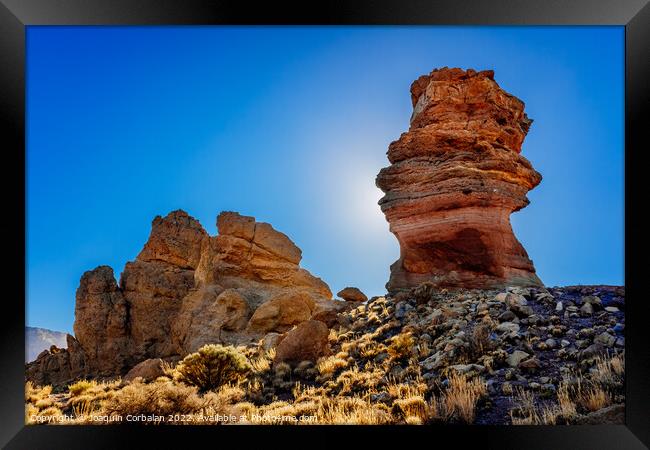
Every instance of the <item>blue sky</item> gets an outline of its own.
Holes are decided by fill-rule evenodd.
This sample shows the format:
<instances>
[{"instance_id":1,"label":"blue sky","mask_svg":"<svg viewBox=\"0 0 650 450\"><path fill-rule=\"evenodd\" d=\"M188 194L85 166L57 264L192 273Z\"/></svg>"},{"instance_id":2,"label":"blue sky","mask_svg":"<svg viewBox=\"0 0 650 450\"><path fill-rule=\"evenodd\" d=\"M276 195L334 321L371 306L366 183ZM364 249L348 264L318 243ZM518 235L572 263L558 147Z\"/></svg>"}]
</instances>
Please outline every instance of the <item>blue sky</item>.
<instances>
[{"instance_id":1,"label":"blue sky","mask_svg":"<svg viewBox=\"0 0 650 450\"><path fill-rule=\"evenodd\" d=\"M522 152L545 178L529 195L532 204L512 216L513 227L546 285L591 284L623 284L624 36L623 27L372 27L27 27L27 325L72 332L75 291L83 272L106 263L119 275L125 263L135 257L148 237L152 218L180 207L201 221L210 234L216 234L215 219L221 210L234 210L269 223L292 238L303 251L302 265L328 282L334 292L348 285L357 286L370 295L383 294L391 263L398 259L399 247L376 203L382 194L374 185L375 174L387 164L386 146L407 129L411 110L409 87L415 78L441 66L494 70L499 86L523 100L533 123Z\"/></svg>"}]
</instances>

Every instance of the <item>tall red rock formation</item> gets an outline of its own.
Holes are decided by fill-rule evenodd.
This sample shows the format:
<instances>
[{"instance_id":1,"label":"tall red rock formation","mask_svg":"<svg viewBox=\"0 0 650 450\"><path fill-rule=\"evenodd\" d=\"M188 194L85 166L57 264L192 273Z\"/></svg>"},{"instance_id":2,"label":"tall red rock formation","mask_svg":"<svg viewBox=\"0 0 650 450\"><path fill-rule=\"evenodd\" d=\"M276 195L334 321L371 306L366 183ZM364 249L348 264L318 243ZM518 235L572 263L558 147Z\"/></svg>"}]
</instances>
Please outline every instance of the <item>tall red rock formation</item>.
<instances>
[{"instance_id":1,"label":"tall red rock formation","mask_svg":"<svg viewBox=\"0 0 650 450\"><path fill-rule=\"evenodd\" d=\"M495 81L493 72L442 68L417 79L410 88L413 107L409 130L389 145L387 156L392 165L381 170L375 182L386 195L378 202L400 244L400 258L391 267L391 276L386 288L393 292L414 287L427 280L441 287L492 288L508 285L542 285L526 252L514 235L509 218L511 213L528 205L527 192L539 184L542 177L520 153L522 144L532 122L524 112L524 102L501 89Z\"/></svg>"}]
</instances>

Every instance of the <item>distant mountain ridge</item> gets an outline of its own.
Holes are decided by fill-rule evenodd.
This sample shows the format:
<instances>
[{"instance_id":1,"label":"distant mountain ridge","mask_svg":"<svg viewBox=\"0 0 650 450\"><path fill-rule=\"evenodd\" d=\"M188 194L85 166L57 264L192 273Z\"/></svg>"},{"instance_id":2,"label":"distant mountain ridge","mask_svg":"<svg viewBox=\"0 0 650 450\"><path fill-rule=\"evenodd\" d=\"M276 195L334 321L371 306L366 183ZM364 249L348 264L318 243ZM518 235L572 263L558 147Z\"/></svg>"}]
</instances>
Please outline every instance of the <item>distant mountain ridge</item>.
<instances>
[{"instance_id":1,"label":"distant mountain ridge","mask_svg":"<svg viewBox=\"0 0 650 450\"><path fill-rule=\"evenodd\" d=\"M35 360L38 355L44 350L48 350L53 344L60 348L67 348L67 343L66 339L67 333L36 327L26 327L26 345L25 362L29 362Z\"/></svg>"}]
</instances>

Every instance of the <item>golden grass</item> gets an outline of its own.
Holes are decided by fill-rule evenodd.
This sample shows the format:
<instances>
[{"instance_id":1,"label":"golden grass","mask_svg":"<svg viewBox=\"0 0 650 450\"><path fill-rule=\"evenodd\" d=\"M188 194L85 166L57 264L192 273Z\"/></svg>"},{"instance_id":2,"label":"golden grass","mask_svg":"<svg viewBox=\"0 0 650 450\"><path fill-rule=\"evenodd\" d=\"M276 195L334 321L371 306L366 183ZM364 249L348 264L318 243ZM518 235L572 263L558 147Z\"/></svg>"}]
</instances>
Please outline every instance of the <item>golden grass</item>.
<instances>
[{"instance_id":1,"label":"golden grass","mask_svg":"<svg viewBox=\"0 0 650 450\"><path fill-rule=\"evenodd\" d=\"M561 415L566 418L570 418L576 415L577 411L576 403L573 399L570 393L570 389L566 383L560 383L557 393L558 404Z\"/></svg>"},{"instance_id":2,"label":"golden grass","mask_svg":"<svg viewBox=\"0 0 650 450\"><path fill-rule=\"evenodd\" d=\"M348 363L347 359L343 359L337 355L321 358L318 361L316 367L320 374L326 377L330 377L339 371L348 367Z\"/></svg>"},{"instance_id":3,"label":"golden grass","mask_svg":"<svg viewBox=\"0 0 650 450\"><path fill-rule=\"evenodd\" d=\"M412 355L415 348L415 340L410 333L402 333L397 335L392 338L387 350L388 350L389 355L395 359L407 358Z\"/></svg>"},{"instance_id":4,"label":"golden grass","mask_svg":"<svg viewBox=\"0 0 650 450\"><path fill-rule=\"evenodd\" d=\"M580 404L589 411L593 412L603 408L611 404L611 399L608 393L598 386L590 388L580 396Z\"/></svg>"},{"instance_id":5,"label":"golden grass","mask_svg":"<svg viewBox=\"0 0 650 450\"><path fill-rule=\"evenodd\" d=\"M77 382L68 386L68 391L72 397L77 396L83 394L87 390L97 385L98 384L94 381L85 380L81 380Z\"/></svg>"},{"instance_id":6,"label":"golden grass","mask_svg":"<svg viewBox=\"0 0 650 450\"><path fill-rule=\"evenodd\" d=\"M473 423L475 416L477 402L482 397L487 394L487 386L481 379L477 378L470 380L465 375L459 374L451 373L449 377L449 385L447 389L443 394L441 400L441 404L444 410L444 415L447 419L454 418L466 423Z\"/></svg>"}]
</instances>

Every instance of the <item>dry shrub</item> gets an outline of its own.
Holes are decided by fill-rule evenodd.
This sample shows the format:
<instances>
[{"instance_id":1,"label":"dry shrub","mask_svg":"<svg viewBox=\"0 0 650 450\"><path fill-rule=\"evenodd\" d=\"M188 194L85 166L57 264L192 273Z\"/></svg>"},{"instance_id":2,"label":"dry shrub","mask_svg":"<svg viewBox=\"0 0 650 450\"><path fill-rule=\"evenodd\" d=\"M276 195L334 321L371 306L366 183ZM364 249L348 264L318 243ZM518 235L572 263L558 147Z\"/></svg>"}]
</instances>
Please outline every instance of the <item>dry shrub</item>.
<instances>
[{"instance_id":1,"label":"dry shrub","mask_svg":"<svg viewBox=\"0 0 650 450\"><path fill-rule=\"evenodd\" d=\"M226 385L221 387L215 392L208 392L202 397L203 403L201 410L203 414L208 416L225 415L233 415L237 417L241 416L244 412L255 408L251 403L242 402L246 394L243 389L237 386Z\"/></svg>"},{"instance_id":2,"label":"dry shrub","mask_svg":"<svg viewBox=\"0 0 650 450\"><path fill-rule=\"evenodd\" d=\"M326 377L330 377L341 370L347 368L348 364L347 359L342 358L337 355L332 355L334 356L320 358L317 363L317 369L320 374Z\"/></svg>"},{"instance_id":3,"label":"dry shrub","mask_svg":"<svg viewBox=\"0 0 650 450\"><path fill-rule=\"evenodd\" d=\"M260 356L256 358L251 359L251 366L253 370L257 373L264 373L270 371L272 363L272 360L268 356L266 352Z\"/></svg>"},{"instance_id":4,"label":"dry shrub","mask_svg":"<svg viewBox=\"0 0 650 450\"><path fill-rule=\"evenodd\" d=\"M286 379L290 377L292 373L292 369L290 365L285 362L281 362L274 365L274 372L275 376L281 379Z\"/></svg>"},{"instance_id":5,"label":"dry shrub","mask_svg":"<svg viewBox=\"0 0 650 450\"><path fill-rule=\"evenodd\" d=\"M559 386L557 396L560 413L564 418L569 419L577 414L577 410L576 404L571 396L570 389L567 383L563 382Z\"/></svg>"},{"instance_id":6,"label":"dry shrub","mask_svg":"<svg viewBox=\"0 0 650 450\"><path fill-rule=\"evenodd\" d=\"M492 333L493 327L491 324L483 322L474 327L469 337L469 342L470 346L469 351L472 358L477 359L485 354L489 350L492 348L492 343L489 338L491 331Z\"/></svg>"},{"instance_id":7,"label":"dry shrub","mask_svg":"<svg viewBox=\"0 0 650 450\"><path fill-rule=\"evenodd\" d=\"M622 386L624 371L624 359L621 354L610 358L604 358L600 357L596 359L596 363L592 372L591 381L598 384L607 389L614 389L619 386Z\"/></svg>"},{"instance_id":8,"label":"dry shrub","mask_svg":"<svg viewBox=\"0 0 650 450\"><path fill-rule=\"evenodd\" d=\"M164 416L170 414L190 414L201 409L206 404L197 394L197 388L193 386L188 386L181 384L176 384L168 380L157 380L151 383L144 383L137 379L118 391L105 402L103 410L106 415L124 416L128 414L136 415L141 414L149 415L153 414Z\"/></svg>"},{"instance_id":9,"label":"dry shrub","mask_svg":"<svg viewBox=\"0 0 650 450\"><path fill-rule=\"evenodd\" d=\"M417 304L425 304L429 302L433 297L433 296L436 291L436 286L431 282L425 282L414 288L411 291L411 296L415 299Z\"/></svg>"},{"instance_id":10,"label":"dry shrub","mask_svg":"<svg viewBox=\"0 0 650 450\"><path fill-rule=\"evenodd\" d=\"M374 367L366 367L366 370L360 371L358 367L356 366L351 369L345 371L340 374L336 380L336 385L339 390L338 395L350 395L375 389L381 382L385 372Z\"/></svg>"},{"instance_id":11,"label":"dry shrub","mask_svg":"<svg viewBox=\"0 0 650 450\"><path fill-rule=\"evenodd\" d=\"M470 380L463 374L450 373L449 379L449 386L443 394L441 400L442 407L444 408L444 414L447 419L454 418L462 421L466 423L473 423L475 416L475 411L478 400L487 393L487 386L481 379L477 378Z\"/></svg>"},{"instance_id":12,"label":"dry shrub","mask_svg":"<svg viewBox=\"0 0 650 450\"><path fill-rule=\"evenodd\" d=\"M35 423L34 418L36 416L39 414L39 409L32 404L28 402L25 406L25 424L27 425Z\"/></svg>"},{"instance_id":13,"label":"dry shrub","mask_svg":"<svg viewBox=\"0 0 650 450\"><path fill-rule=\"evenodd\" d=\"M96 386L97 382L90 380L81 380L68 386L68 391L72 397L77 396L83 394L87 390L91 388Z\"/></svg>"},{"instance_id":14,"label":"dry shrub","mask_svg":"<svg viewBox=\"0 0 650 450\"><path fill-rule=\"evenodd\" d=\"M35 403L39 400L41 400L49 397L52 391L52 385L47 385L42 387L33 385L33 382L28 381L25 386L25 402Z\"/></svg>"},{"instance_id":15,"label":"dry shrub","mask_svg":"<svg viewBox=\"0 0 650 450\"><path fill-rule=\"evenodd\" d=\"M427 385L418 378L415 382L405 383L398 383L392 382L388 384L387 389L388 394L392 397L396 399L405 399L411 397L424 396L427 390Z\"/></svg>"},{"instance_id":16,"label":"dry shrub","mask_svg":"<svg viewBox=\"0 0 650 450\"><path fill-rule=\"evenodd\" d=\"M399 417L403 417L406 422L409 423L408 419L417 418L421 424L428 419L428 406L423 396L414 396L393 401L393 413ZM414 423L412 419L410 423Z\"/></svg>"},{"instance_id":17,"label":"dry shrub","mask_svg":"<svg viewBox=\"0 0 650 450\"><path fill-rule=\"evenodd\" d=\"M363 400L358 397L345 397L331 398L323 397L318 410L316 414L320 423L325 424L351 424L364 425L385 424L391 422L391 416L386 406L381 404L373 404Z\"/></svg>"},{"instance_id":18,"label":"dry shrub","mask_svg":"<svg viewBox=\"0 0 650 450\"><path fill-rule=\"evenodd\" d=\"M192 386L197 386L202 392L214 389L226 384L239 382L244 379L253 368L241 351L232 346L226 346L209 344L202 347L195 353L187 355L176 367L174 371L174 379Z\"/></svg>"},{"instance_id":19,"label":"dry shrub","mask_svg":"<svg viewBox=\"0 0 650 450\"><path fill-rule=\"evenodd\" d=\"M48 398L44 398L37 400L34 404L35 407L42 410L46 409L52 406L55 404L54 399L53 399L49 397Z\"/></svg>"},{"instance_id":20,"label":"dry shrub","mask_svg":"<svg viewBox=\"0 0 650 450\"><path fill-rule=\"evenodd\" d=\"M62 416L62 412L59 408L52 406L51 406L39 412L38 415L44 417L55 417Z\"/></svg>"},{"instance_id":21,"label":"dry shrub","mask_svg":"<svg viewBox=\"0 0 650 450\"><path fill-rule=\"evenodd\" d=\"M611 404L611 399L608 393L599 387L592 387L583 392L580 397L580 404L589 411L593 412L603 408Z\"/></svg>"},{"instance_id":22,"label":"dry shrub","mask_svg":"<svg viewBox=\"0 0 650 450\"><path fill-rule=\"evenodd\" d=\"M375 341L370 341L368 342L364 342L359 345L359 350L360 356L364 359L372 359L378 355L378 354L384 350L384 346L380 344Z\"/></svg>"},{"instance_id":23,"label":"dry shrub","mask_svg":"<svg viewBox=\"0 0 650 450\"><path fill-rule=\"evenodd\" d=\"M396 360L405 359L411 356L415 347L415 340L410 333L402 333L393 337L390 344L387 349L390 356Z\"/></svg>"}]
</instances>

